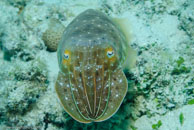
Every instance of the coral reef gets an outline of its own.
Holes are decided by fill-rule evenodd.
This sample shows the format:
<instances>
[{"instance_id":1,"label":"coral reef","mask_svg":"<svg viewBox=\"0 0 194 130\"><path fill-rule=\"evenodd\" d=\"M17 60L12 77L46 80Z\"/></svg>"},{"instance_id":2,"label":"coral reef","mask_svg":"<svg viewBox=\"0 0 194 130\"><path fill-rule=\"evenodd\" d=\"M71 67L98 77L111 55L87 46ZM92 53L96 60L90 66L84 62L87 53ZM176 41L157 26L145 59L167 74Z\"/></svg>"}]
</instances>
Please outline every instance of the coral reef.
<instances>
[{"instance_id":1,"label":"coral reef","mask_svg":"<svg viewBox=\"0 0 194 130\"><path fill-rule=\"evenodd\" d=\"M18 114L19 115L23 115L32 108L34 104L43 93L47 90L48 84L48 78L47 73L46 66L41 60L37 59L31 62L23 63L21 67L21 61L19 60L14 60L10 63L6 61L3 62L0 67L2 71L0 73L1 77L1 86L7 86L0 89L4 89L1 92L2 97L1 98L5 99L1 106L4 108L4 111L1 111L2 118L5 118L9 123L9 120L11 124L12 117L13 117ZM11 67L6 67L9 66Z\"/></svg>"},{"instance_id":2,"label":"coral reef","mask_svg":"<svg viewBox=\"0 0 194 130\"><path fill-rule=\"evenodd\" d=\"M140 113L145 114L151 116L158 115L163 115L170 111L174 110L182 106L187 104L188 100L194 98L194 94L193 91L194 87L191 85L193 81L193 75L192 77L193 70L190 57L193 54L185 54L186 51L190 53L190 49L186 48L185 44L183 42L181 48L176 50L179 52L179 57L176 58L172 56L172 53L166 48L162 48L155 43L139 49L141 50L137 51L140 53L138 61L138 65L139 69L133 74L137 77L137 84L135 88L140 95L136 97L136 101L142 105L135 108ZM194 46L191 43L190 46ZM184 62L182 57L184 57ZM174 72L177 71L179 72Z\"/></svg>"},{"instance_id":3,"label":"coral reef","mask_svg":"<svg viewBox=\"0 0 194 130\"><path fill-rule=\"evenodd\" d=\"M180 29L184 30L187 34L193 41L194 37L194 29L193 31L194 25L194 17L193 19L194 14L194 10L192 9L194 4L194 3L192 0L191 2L193 3L189 4L187 2L185 6L188 7L184 10L182 11L184 12L180 13L180 21L181 21L180 25Z\"/></svg>"},{"instance_id":4,"label":"coral reef","mask_svg":"<svg viewBox=\"0 0 194 130\"><path fill-rule=\"evenodd\" d=\"M192 128L188 121L193 122L193 111L190 110L193 108L194 90L194 79L193 75L194 71L194 61L193 56L194 54L193 23L194 12L192 0L182 0L178 1L166 0L148 0L144 1L132 0L105 0L101 1L95 0L92 3L88 0L71 1L51 0L7 0L9 1L0 0L0 76L0 129L43 129L47 130L80 129L87 130L92 129L131 130L156 129L187 129ZM131 42L132 48L136 50L138 54L136 67L130 70L125 70L129 86L127 94L118 112L111 118L103 122L86 124L81 124L72 119L63 109L58 100L54 89L54 85L57 77L58 69L56 52L50 53L50 51L55 51L60 36L64 29L76 15L88 8L94 8L114 17L123 17L128 18L131 23L132 40ZM171 120L176 121L174 124Z\"/></svg>"}]
</instances>

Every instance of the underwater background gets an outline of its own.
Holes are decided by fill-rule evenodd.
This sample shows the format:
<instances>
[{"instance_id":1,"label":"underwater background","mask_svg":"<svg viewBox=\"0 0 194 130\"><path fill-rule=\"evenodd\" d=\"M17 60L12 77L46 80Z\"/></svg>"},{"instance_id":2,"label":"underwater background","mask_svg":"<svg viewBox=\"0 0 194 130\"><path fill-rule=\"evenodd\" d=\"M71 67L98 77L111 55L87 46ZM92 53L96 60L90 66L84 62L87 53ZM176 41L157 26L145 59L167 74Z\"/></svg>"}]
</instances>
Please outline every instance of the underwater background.
<instances>
[{"instance_id":1,"label":"underwater background","mask_svg":"<svg viewBox=\"0 0 194 130\"><path fill-rule=\"evenodd\" d=\"M0 130L99 130L194 130L194 44L194 0L0 0ZM137 53L137 57L136 66L130 70L124 71L128 81L128 92L122 104L116 114L109 119L103 122L86 124L80 123L71 118L64 110L57 97L54 87L59 69L57 59L56 48L58 41L68 24L78 15L88 9L95 9L100 11L111 17L128 19L131 23L125 28L129 28L131 32L131 46Z\"/></svg>"}]
</instances>

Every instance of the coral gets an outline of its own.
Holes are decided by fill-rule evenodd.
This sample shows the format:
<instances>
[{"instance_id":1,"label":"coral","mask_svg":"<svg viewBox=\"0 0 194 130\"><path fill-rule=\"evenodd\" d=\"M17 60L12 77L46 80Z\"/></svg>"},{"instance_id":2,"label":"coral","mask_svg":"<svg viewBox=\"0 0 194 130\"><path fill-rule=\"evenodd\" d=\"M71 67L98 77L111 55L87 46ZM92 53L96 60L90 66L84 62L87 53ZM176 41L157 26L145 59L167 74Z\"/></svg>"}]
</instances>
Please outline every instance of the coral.
<instances>
[{"instance_id":1,"label":"coral","mask_svg":"<svg viewBox=\"0 0 194 130\"><path fill-rule=\"evenodd\" d=\"M6 2L12 6L13 6L19 9L18 14L20 14L23 10L25 7L31 0L7 0Z\"/></svg>"},{"instance_id":2,"label":"coral","mask_svg":"<svg viewBox=\"0 0 194 130\"><path fill-rule=\"evenodd\" d=\"M6 108L8 113L21 114L23 114L27 112L34 103L35 103L42 93L43 92L46 90L46 85L41 84L37 82L31 83L33 82L25 81L23 82L19 82L12 86L14 89L15 90L11 90L8 95ZM15 96L16 95L18 96Z\"/></svg>"},{"instance_id":3,"label":"coral","mask_svg":"<svg viewBox=\"0 0 194 130\"><path fill-rule=\"evenodd\" d=\"M57 20L55 19L51 19L47 30L43 33L42 38L42 39L47 47L47 50L52 51L56 51L57 49L58 44L60 40L64 30L64 26Z\"/></svg>"},{"instance_id":4,"label":"coral","mask_svg":"<svg viewBox=\"0 0 194 130\"><path fill-rule=\"evenodd\" d=\"M40 3L42 2L34 1L34 4L33 1L31 2L27 5L26 6L24 9L22 15L21 13L21 17L25 25L29 28L35 31L39 30L43 31L44 27L43 29L42 23L43 24L48 21L46 20L50 15L49 10L49 6L47 7L48 6L44 6ZM40 15L37 15L38 14Z\"/></svg>"},{"instance_id":5,"label":"coral","mask_svg":"<svg viewBox=\"0 0 194 130\"><path fill-rule=\"evenodd\" d=\"M180 29L184 30L188 36L192 39L194 39L194 28L193 30L194 26L194 13L193 6L194 2L192 0L192 4L188 4L187 2L187 5L185 5L187 8L183 10L180 14L180 19L179 17L180 21L180 26L179 24Z\"/></svg>"},{"instance_id":6,"label":"coral","mask_svg":"<svg viewBox=\"0 0 194 130\"><path fill-rule=\"evenodd\" d=\"M4 86L0 92L6 100L1 104L1 108L2 110L0 114L4 118L9 122L11 118L17 115L23 115L33 107L33 105L39 98L47 89L48 85L48 80L46 66L38 57L37 59L26 63L21 65L21 61L17 59L18 60L13 60L12 63L6 62L5 62L1 65L1 69L5 70L4 71L0 73L0 75L4 75L4 79L1 79L0 84L2 84L2 86ZM10 64L14 65L10 67L5 67L10 65ZM9 117L5 116L9 114ZM2 68L7 68L5 69Z\"/></svg>"},{"instance_id":7,"label":"coral","mask_svg":"<svg viewBox=\"0 0 194 130\"><path fill-rule=\"evenodd\" d=\"M194 61L191 59L190 49L185 46L185 43L181 43L180 49L177 49L177 52L183 57L171 57L173 56L167 48L160 46L156 43L142 47L137 47L137 48L139 54L137 64L139 69L133 73L136 78L135 89L138 92L135 98L135 102L134 107L137 109L134 111L135 115L132 116L136 119L141 116L145 114L151 116L155 115L156 113L162 115L170 111L178 108L183 105L187 104L188 100L193 98L194 94L192 91L194 89L192 85L191 85L193 69L192 65L190 63ZM180 69L179 71L175 73L176 68ZM189 68L189 72L188 69L186 69Z\"/></svg>"},{"instance_id":8,"label":"coral","mask_svg":"<svg viewBox=\"0 0 194 130\"><path fill-rule=\"evenodd\" d=\"M7 0L8 3L14 6L18 6L21 5L19 6L24 6L29 2L32 0Z\"/></svg>"},{"instance_id":9,"label":"coral","mask_svg":"<svg viewBox=\"0 0 194 130\"><path fill-rule=\"evenodd\" d=\"M0 84L0 129L32 129L59 130L68 129L83 130L94 129L99 130L109 129L113 130L144 129L152 129L152 124L155 129L159 128L161 129L174 129L178 128L185 129L186 122L191 121L191 129L193 126L193 115L192 113L194 101L194 61L193 57L194 53L193 34L193 0L187 0L176 1L166 0L162 3L161 0L148 0L144 1L132 0L107 0L90 2L83 0L67 2L59 0L53 1L37 0L33 1L29 0L10 0L6 1L0 0L0 14L1 18L0 23ZM116 114L109 119L103 122L87 124L81 124L74 120L66 113L58 100L54 89L54 85L57 75L56 59L56 53L50 53L46 51L46 47L50 51L54 48L64 28L75 16L88 8L94 8L102 11L111 16L128 17L132 24L133 38L131 44L138 54L136 67L129 71L125 70L129 85L127 94L121 106ZM171 124L172 122L166 119L175 120L175 125ZM182 120L181 113L183 113L184 117ZM57 24L53 22L57 19ZM146 122L149 127L145 126Z\"/></svg>"},{"instance_id":10,"label":"coral","mask_svg":"<svg viewBox=\"0 0 194 130\"><path fill-rule=\"evenodd\" d=\"M166 12L169 7L170 7L171 3L169 0L159 1L148 0L144 1L132 0L104 0L103 4L102 2L102 6L101 10L106 13L109 14L113 13L115 14L113 15L118 14L116 15L124 13L129 10L132 9L136 10L137 16L143 11L146 15L146 17L152 18L154 14L155 15L162 14ZM136 6L138 5L140 9L141 7L140 11Z\"/></svg>"},{"instance_id":11,"label":"coral","mask_svg":"<svg viewBox=\"0 0 194 130\"><path fill-rule=\"evenodd\" d=\"M18 13L19 10L18 9L11 6L5 6L5 3L2 3L1 6L0 14L2 19L0 22L0 26L2 27L2 30L0 30L1 37L0 40L0 45L4 54L4 59L9 60L19 57L24 61L29 61L34 59L35 55L41 49L41 43L39 42L38 41L34 34L30 33L27 27L23 25L22 21L19 16ZM9 21L11 22L6 22Z\"/></svg>"}]
</instances>

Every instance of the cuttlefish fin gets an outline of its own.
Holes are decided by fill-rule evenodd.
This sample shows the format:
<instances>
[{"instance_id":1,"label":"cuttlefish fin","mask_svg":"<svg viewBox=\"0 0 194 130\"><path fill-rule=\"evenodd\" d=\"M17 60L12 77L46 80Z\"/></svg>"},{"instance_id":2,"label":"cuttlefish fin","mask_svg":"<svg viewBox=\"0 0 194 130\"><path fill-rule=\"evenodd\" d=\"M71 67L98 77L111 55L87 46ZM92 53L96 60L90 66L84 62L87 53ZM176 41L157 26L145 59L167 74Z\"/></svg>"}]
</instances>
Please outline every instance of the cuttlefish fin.
<instances>
[{"instance_id":1,"label":"cuttlefish fin","mask_svg":"<svg viewBox=\"0 0 194 130\"><path fill-rule=\"evenodd\" d=\"M72 97L71 87L69 81L68 75L66 73L66 75L61 72L58 75L57 81L55 85L55 89L59 99L60 99L60 101L66 112L73 118L79 122L84 123L89 123L92 121L86 120L83 118L81 116L76 107Z\"/></svg>"},{"instance_id":2,"label":"cuttlefish fin","mask_svg":"<svg viewBox=\"0 0 194 130\"><path fill-rule=\"evenodd\" d=\"M130 43L132 38L132 35L130 25L131 25L129 20L126 18L112 18L112 21L119 27L120 31L122 31L124 35L126 38L127 43Z\"/></svg>"},{"instance_id":3,"label":"cuttlefish fin","mask_svg":"<svg viewBox=\"0 0 194 130\"><path fill-rule=\"evenodd\" d=\"M120 30L124 35L126 39L126 45L127 43L126 47L127 45L126 52L127 52L126 59L123 65L124 70L125 69L129 69L130 71L130 69L135 67L136 61L137 53L130 45L130 43L132 39L132 34L130 26L131 25L129 19L127 18L112 18L113 22L118 26Z\"/></svg>"},{"instance_id":4,"label":"cuttlefish fin","mask_svg":"<svg viewBox=\"0 0 194 130\"><path fill-rule=\"evenodd\" d=\"M112 75L110 82L111 86L110 87L110 95L108 105L106 110L103 116L96 120L94 121L99 122L100 122L105 120L109 118L116 113L120 106L126 94L128 89L128 85L126 77L124 73L121 68L119 69L115 70L117 71L112 72L111 77Z\"/></svg>"},{"instance_id":5,"label":"cuttlefish fin","mask_svg":"<svg viewBox=\"0 0 194 130\"><path fill-rule=\"evenodd\" d=\"M129 46L127 50L127 54L126 59L123 65L122 64L123 69L128 69L129 70L135 67L136 63L137 56L137 52Z\"/></svg>"}]
</instances>

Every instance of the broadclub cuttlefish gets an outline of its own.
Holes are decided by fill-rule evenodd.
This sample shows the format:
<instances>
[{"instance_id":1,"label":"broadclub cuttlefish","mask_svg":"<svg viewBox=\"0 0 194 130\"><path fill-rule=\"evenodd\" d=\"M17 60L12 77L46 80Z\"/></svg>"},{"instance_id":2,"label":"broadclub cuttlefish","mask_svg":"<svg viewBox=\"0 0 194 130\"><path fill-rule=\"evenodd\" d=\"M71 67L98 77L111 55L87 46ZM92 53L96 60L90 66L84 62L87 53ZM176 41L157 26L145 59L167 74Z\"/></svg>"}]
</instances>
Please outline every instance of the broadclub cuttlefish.
<instances>
[{"instance_id":1,"label":"broadclub cuttlefish","mask_svg":"<svg viewBox=\"0 0 194 130\"><path fill-rule=\"evenodd\" d=\"M130 66L130 64L134 62L132 58L132 51L129 45L129 34L126 28L128 26L124 20L114 19L110 18L104 14L98 11L92 9L88 9L79 15L69 24L65 30L59 43L57 51L59 67L60 69L57 80L55 86L56 92L60 101L64 108L67 113L73 118L78 121L83 123L98 122L103 121L111 117L119 108L126 94L128 89L128 85L126 77L123 71L123 69Z\"/></svg>"}]
</instances>

